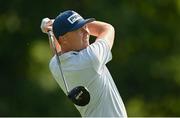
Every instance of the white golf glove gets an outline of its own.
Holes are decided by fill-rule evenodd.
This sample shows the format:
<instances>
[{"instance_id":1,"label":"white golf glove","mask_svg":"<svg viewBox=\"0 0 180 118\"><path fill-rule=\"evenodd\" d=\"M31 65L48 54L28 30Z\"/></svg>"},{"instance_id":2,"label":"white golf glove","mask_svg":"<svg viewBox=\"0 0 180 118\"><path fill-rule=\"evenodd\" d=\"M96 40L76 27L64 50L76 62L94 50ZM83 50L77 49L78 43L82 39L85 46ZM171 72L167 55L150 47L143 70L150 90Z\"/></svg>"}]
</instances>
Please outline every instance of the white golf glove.
<instances>
[{"instance_id":1,"label":"white golf glove","mask_svg":"<svg viewBox=\"0 0 180 118\"><path fill-rule=\"evenodd\" d=\"M54 19L44 18L43 18L41 22L41 23L40 27L43 33L48 33L49 30L53 31L52 30L52 25L54 21Z\"/></svg>"}]
</instances>

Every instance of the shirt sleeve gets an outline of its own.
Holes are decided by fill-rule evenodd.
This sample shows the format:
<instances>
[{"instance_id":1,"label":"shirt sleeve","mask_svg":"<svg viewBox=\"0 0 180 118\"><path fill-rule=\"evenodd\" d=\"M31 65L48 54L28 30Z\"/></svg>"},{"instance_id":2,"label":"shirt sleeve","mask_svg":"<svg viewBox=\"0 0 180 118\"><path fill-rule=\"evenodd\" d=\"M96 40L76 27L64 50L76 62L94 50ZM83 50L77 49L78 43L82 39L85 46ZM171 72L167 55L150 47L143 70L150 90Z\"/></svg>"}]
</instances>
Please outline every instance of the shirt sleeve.
<instances>
[{"instance_id":1,"label":"shirt sleeve","mask_svg":"<svg viewBox=\"0 0 180 118\"><path fill-rule=\"evenodd\" d=\"M88 54L89 55L92 62L93 66L94 67L96 71L100 72L103 67L112 59L112 54L109 46L106 40L100 39L98 39L98 40L89 46L88 46L87 50Z\"/></svg>"}]
</instances>

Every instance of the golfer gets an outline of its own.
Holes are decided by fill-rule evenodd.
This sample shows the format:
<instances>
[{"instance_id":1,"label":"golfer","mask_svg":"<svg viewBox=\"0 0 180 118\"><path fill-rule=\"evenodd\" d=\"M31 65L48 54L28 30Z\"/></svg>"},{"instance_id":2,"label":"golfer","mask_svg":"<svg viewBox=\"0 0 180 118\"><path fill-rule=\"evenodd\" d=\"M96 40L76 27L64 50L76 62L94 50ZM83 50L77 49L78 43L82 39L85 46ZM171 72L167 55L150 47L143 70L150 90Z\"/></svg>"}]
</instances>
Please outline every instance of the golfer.
<instances>
[{"instance_id":1,"label":"golfer","mask_svg":"<svg viewBox=\"0 0 180 118\"><path fill-rule=\"evenodd\" d=\"M106 65L112 58L111 50L113 45L115 32L113 26L105 22L97 21L93 18L85 19L76 12L71 10L67 10L59 14L56 18L51 20L48 18L42 20L41 24L41 28L44 33L46 33L50 30L52 30L55 38L57 39L56 46L61 62L61 66L66 80L70 89L72 89L77 86L82 86L86 87L89 91L90 95L90 102L85 106L79 106L75 105L75 106L83 117L127 117L126 110L120 95L111 75ZM49 66L52 74L55 79L63 91L66 93L65 85L64 85L61 73L59 71L58 65L55 56L53 56L50 62ZM89 42L90 35L95 36L96 40L91 44Z\"/></svg>"}]
</instances>

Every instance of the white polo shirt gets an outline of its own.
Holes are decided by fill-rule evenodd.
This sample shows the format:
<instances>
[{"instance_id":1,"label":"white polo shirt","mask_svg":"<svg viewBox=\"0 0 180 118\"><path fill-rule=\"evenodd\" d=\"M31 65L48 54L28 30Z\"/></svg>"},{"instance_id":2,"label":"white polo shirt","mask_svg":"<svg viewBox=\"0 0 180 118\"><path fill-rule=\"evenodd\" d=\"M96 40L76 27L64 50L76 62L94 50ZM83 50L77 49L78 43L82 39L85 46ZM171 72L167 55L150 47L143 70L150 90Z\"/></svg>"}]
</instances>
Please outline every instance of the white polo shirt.
<instances>
[{"instance_id":1,"label":"white polo shirt","mask_svg":"<svg viewBox=\"0 0 180 118\"><path fill-rule=\"evenodd\" d=\"M62 70L70 90L77 86L82 86L86 87L89 91L91 99L90 100L89 104L83 107L80 107L75 105L78 110L83 117L127 117L126 111L122 100L115 84L110 73L109 72L106 66L106 63L110 61L112 57L111 51L106 41L101 39L102 40L99 39L94 43L79 52L72 51L65 53L60 56L59 57L61 61ZM62 78L61 74L59 70L55 56L51 59L49 66L50 66L51 73L63 91L66 93L66 91Z\"/></svg>"}]
</instances>

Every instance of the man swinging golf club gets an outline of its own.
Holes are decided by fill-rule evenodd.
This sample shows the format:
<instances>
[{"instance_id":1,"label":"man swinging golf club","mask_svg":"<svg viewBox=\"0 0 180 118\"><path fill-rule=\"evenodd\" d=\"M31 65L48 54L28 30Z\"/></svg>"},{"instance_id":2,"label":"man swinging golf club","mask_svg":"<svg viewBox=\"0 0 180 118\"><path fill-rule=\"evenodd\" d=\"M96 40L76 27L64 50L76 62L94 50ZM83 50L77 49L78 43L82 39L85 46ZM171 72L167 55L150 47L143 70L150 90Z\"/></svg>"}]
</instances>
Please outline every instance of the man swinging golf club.
<instances>
[{"instance_id":1,"label":"man swinging golf club","mask_svg":"<svg viewBox=\"0 0 180 118\"><path fill-rule=\"evenodd\" d=\"M54 51L55 55L51 60L49 66L52 74L55 79L59 85L66 94L75 105L78 110L83 117L127 117L126 111L122 100L115 84L106 66L106 65L112 58L111 49L113 45L115 32L113 26L105 22L97 21L93 18L85 19L76 12L71 10L68 10L61 13L54 19L44 18L41 23L41 30L49 35L49 38L51 43L51 47ZM89 36L91 35L96 37L95 43L89 44Z\"/></svg>"}]
</instances>

